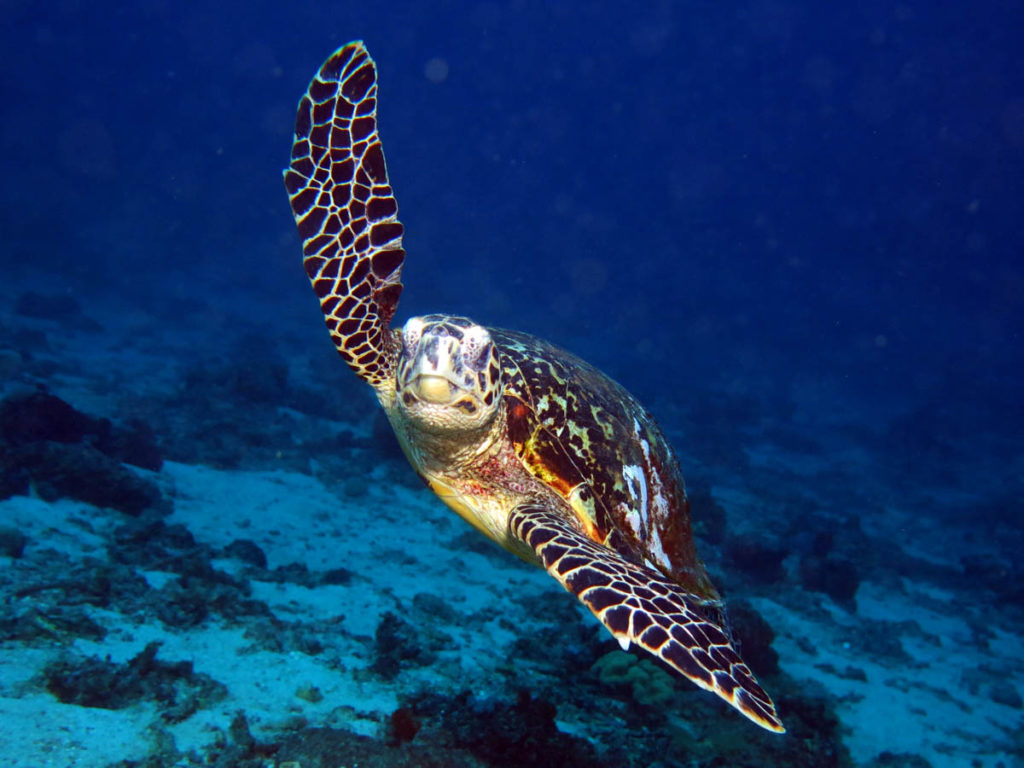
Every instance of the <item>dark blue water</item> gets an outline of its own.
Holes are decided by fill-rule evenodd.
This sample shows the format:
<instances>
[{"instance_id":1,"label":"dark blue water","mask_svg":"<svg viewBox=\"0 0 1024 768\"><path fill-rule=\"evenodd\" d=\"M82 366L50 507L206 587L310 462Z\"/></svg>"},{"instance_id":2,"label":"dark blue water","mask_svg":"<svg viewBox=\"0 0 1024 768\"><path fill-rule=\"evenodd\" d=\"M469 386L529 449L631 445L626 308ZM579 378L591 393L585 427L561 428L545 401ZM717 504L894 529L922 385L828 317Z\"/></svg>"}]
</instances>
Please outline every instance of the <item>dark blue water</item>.
<instances>
[{"instance_id":1,"label":"dark blue water","mask_svg":"<svg viewBox=\"0 0 1024 768\"><path fill-rule=\"evenodd\" d=\"M876 391L918 386L969 386L960 399L982 398L981 382L1009 388L1020 369L1022 78L1017 52L1020 4L990 2L970 9L881 4L839 8L765 2L736 7L666 4L637 13L596 4L390 5L386 11L356 4L248 7L245 12L154 4L46 9L14 2L5 8L4 104L6 269L26 270L28 253L46 251L52 290L114 283L162 293L170 275L224 277L241 290L272 290L285 302L295 297L292 227L275 176L286 158L293 103L325 53L349 38L363 37L382 66L381 129L408 233L406 311L459 310L490 323L542 332L614 366L633 355L665 365L672 376L742 363L762 371L810 370L847 376ZM436 57L448 65L443 83L428 81L424 67Z\"/></svg>"},{"instance_id":2,"label":"dark blue water","mask_svg":"<svg viewBox=\"0 0 1024 768\"><path fill-rule=\"evenodd\" d=\"M304 3L292 10L279 3L1 3L0 270L7 300L30 290L191 333L199 350L250 349L262 338L281 351L299 346L332 355L300 264L300 248L280 176L289 155L295 103L324 57L349 39L364 39L380 70L380 130L406 233L405 291L398 317L443 310L540 335L575 351L623 382L657 413L685 456L705 461L709 478L744 467L728 443L751 425L800 423L805 434L829 435L842 415L871 455L835 489L817 488L818 506L837 512L866 476L890 502L908 492L908 512L958 542L967 530L1016 578L1019 573L1024 422L1024 7L1020 2L832 4L764 1L741 3L541 3ZM980 518L1011 533L992 543L972 529ZM210 321L231 313L252 321L248 328ZM784 517L790 491L766 495Z\"/></svg>"}]
</instances>

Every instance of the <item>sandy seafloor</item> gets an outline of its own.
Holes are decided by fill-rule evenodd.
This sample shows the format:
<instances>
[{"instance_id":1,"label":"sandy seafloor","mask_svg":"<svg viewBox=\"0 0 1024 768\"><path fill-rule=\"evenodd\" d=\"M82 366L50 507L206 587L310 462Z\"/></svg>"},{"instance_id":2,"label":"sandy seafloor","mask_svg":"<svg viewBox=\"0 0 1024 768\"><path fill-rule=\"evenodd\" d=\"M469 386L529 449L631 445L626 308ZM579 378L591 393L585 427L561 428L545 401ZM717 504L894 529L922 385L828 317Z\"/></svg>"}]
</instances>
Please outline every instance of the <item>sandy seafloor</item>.
<instances>
[{"instance_id":1,"label":"sandy seafloor","mask_svg":"<svg viewBox=\"0 0 1024 768\"><path fill-rule=\"evenodd\" d=\"M555 705L558 730L590 741L606 759L639 765L788 765L758 746L818 738L800 727L781 737L765 734L683 680L652 701L638 685L601 677L592 665L618 646L552 579L488 545L430 495L391 447L379 444L375 405L331 351L313 307L294 327L250 324L229 309L193 306L182 330L163 320L183 311L172 307L134 314L81 302L70 317L28 317L13 310L22 288L8 285L0 321L5 397L43 386L81 412L123 424L136 417L150 426L165 458L160 471L130 470L159 487L161 508L136 517L67 496L46 502L34 488L0 501L0 522L28 538L21 558L0 557L0 750L6 766L78 766L228 763L232 720L241 710L256 743L276 743L301 729L327 727L386 740L392 712L426 692L459 701L513 702L519 689ZM727 516L728 533L700 544L712 573L732 601L745 600L772 625L781 673L760 676L778 697L783 719L796 721L790 696L807 695L836 714L834 764L1005 768L1024 765L1020 588L965 573L964 556L1013 578L1020 532L966 512L1000 497L1001 483L1024 472L1022 447L980 435L949 460L959 468L944 475L934 454L901 469L885 453L893 419L914 404L814 408L833 381L793 382L794 408L785 414L719 399L719 421L698 426L704 438L688 439L697 411L667 398L649 403L677 445L687 478L701 481ZM146 694L118 709L59 702L43 673L57 660L105 659L124 665L155 639L163 663L186 661L221 686L181 719L166 717L167 700ZM155 606L184 572L178 554L187 548L266 607L240 611L211 599L181 622L159 619ZM807 532L824 532L834 541L829 554L855 566L855 596L838 600L806 583ZM116 540L123 558L106 599L90 600L71 585L108 561ZM411 705L421 729L411 743L393 747L396 763L418 743L447 743L436 705ZM778 548L785 556L776 572L735 555L740 538ZM400 618L397 667L382 673L380 626L388 613ZM146 541L122 533L141 519L159 521L157 545L168 557L144 553ZM266 554L265 568L224 551L243 538ZM336 766L379 765L357 752L334 755ZM451 764L500 764L453 748ZM281 765L283 756L250 750L251 764ZM118 590L128 573L146 580L143 592ZM247 333L267 341L265 350L233 340ZM668 679L644 666L653 689ZM203 601L202 576L188 599ZM997 469L985 456L1005 456Z\"/></svg>"}]
</instances>

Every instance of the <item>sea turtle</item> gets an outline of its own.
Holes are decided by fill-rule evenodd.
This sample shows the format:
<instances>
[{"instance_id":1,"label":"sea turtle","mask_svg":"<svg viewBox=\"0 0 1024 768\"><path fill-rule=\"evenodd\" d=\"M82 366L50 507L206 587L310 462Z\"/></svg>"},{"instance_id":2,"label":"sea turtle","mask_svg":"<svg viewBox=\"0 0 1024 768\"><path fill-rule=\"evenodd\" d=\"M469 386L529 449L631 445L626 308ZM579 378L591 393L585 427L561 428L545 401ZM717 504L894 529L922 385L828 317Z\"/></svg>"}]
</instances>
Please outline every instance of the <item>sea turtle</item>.
<instances>
[{"instance_id":1,"label":"sea turtle","mask_svg":"<svg viewBox=\"0 0 1024 768\"><path fill-rule=\"evenodd\" d=\"M324 62L299 103L291 159L283 178L303 244L305 270L320 301L331 337L348 366L372 387L413 467L449 507L494 541L529 562L542 566L592 611L625 649L637 644L704 689L712 691L762 727L779 733L784 730L773 704L733 647L720 598L696 552L682 476L671 448L650 414L620 385L570 353L524 333L485 327L461 316L434 314L409 319L399 331L390 328L402 287L403 233L378 134L376 66L361 41L342 46Z\"/></svg>"}]
</instances>

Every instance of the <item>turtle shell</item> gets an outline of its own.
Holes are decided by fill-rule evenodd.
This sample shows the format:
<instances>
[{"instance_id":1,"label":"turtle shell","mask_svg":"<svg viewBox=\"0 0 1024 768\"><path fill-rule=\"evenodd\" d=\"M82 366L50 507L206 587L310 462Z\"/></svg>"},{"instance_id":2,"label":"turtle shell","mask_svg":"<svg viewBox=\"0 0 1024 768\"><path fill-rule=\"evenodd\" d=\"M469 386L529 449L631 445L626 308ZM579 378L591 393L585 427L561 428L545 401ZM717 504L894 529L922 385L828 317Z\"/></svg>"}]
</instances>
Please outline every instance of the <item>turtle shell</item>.
<instances>
[{"instance_id":1,"label":"turtle shell","mask_svg":"<svg viewBox=\"0 0 1024 768\"><path fill-rule=\"evenodd\" d=\"M528 471L569 503L582 530L592 539L636 563L652 567L712 605L721 601L696 551L684 483L676 457L652 416L620 385L590 365L565 350L524 333L490 329L501 354L509 440Z\"/></svg>"}]
</instances>

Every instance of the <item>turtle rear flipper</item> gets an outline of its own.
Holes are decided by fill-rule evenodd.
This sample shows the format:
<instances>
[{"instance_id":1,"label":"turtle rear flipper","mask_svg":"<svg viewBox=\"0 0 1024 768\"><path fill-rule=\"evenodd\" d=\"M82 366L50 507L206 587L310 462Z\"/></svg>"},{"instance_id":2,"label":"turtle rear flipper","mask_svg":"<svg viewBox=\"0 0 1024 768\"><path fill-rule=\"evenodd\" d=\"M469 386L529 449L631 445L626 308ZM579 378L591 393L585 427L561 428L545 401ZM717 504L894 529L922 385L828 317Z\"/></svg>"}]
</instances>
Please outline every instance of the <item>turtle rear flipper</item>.
<instances>
[{"instance_id":1,"label":"turtle rear flipper","mask_svg":"<svg viewBox=\"0 0 1024 768\"><path fill-rule=\"evenodd\" d=\"M525 504L515 508L508 519L511 534L531 547L548 572L588 607L626 649L632 642L659 658L703 689L712 691L757 724L774 732L785 731L771 700L734 649L726 631L708 616L713 612L705 602L653 570L627 561L615 552L591 540L576 530L563 518L539 504Z\"/></svg>"},{"instance_id":2,"label":"turtle rear flipper","mask_svg":"<svg viewBox=\"0 0 1024 768\"><path fill-rule=\"evenodd\" d=\"M405 253L402 247L403 228L397 218L397 205L388 178L377 127L377 76L375 64L359 40L341 47L324 62L299 103L290 164L283 177L303 245L305 270L317 295L333 342L350 367L376 390L391 384L397 355L396 342L388 328L402 290L400 275Z\"/></svg>"}]
</instances>

